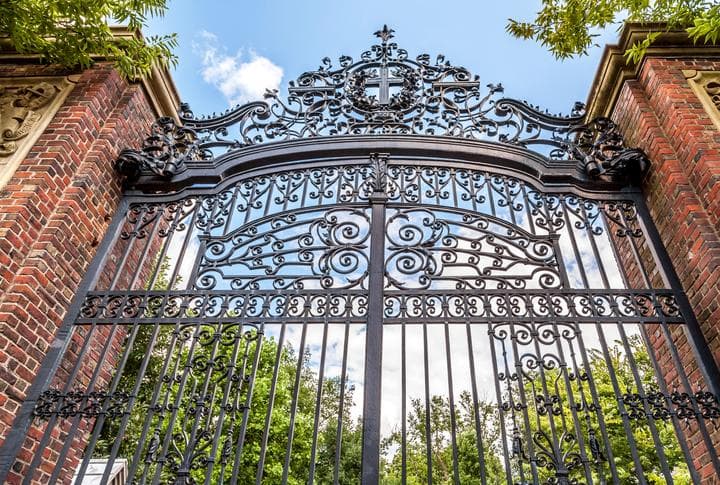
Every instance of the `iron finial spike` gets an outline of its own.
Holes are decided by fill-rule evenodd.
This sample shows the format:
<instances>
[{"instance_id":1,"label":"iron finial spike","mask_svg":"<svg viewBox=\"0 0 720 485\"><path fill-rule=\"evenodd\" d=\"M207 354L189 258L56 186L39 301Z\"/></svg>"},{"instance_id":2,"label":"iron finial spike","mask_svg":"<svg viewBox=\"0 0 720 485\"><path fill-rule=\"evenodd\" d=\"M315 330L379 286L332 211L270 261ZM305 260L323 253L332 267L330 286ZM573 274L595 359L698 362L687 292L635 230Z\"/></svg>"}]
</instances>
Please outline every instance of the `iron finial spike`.
<instances>
[{"instance_id":1,"label":"iron finial spike","mask_svg":"<svg viewBox=\"0 0 720 485\"><path fill-rule=\"evenodd\" d=\"M375 36L379 38L385 43L390 39L394 37L393 32L394 34L394 30L389 28L385 23L382 30L379 30L374 33Z\"/></svg>"}]
</instances>

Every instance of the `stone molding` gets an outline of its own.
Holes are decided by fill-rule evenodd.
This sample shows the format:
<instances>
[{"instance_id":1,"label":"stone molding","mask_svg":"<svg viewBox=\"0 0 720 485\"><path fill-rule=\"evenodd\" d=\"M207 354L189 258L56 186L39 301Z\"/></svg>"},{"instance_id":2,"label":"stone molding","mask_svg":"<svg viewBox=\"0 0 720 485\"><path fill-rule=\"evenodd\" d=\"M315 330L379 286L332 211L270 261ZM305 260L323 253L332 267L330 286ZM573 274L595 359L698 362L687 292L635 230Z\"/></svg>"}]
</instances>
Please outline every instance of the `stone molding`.
<instances>
[{"instance_id":1,"label":"stone molding","mask_svg":"<svg viewBox=\"0 0 720 485\"><path fill-rule=\"evenodd\" d=\"M0 79L0 190L6 185L39 137L44 131L77 81L77 76L67 76L63 77L40 77L6 78Z\"/></svg>"},{"instance_id":2,"label":"stone molding","mask_svg":"<svg viewBox=\"0 0 720 485\"><path fill-rule=\"evenodd\" d=\"M701 102L705 110L719 131L720 129L720 71L710 71L682 70L683 74L691 87Z\"/></svg>"},{"instance_id":3,"label":"stone molding","mask_svg":"<svg viewBox=\"0 0 720 485\"><path fill-rule=\"evenodd\" d=\"M592 119L596 117L610 117L625 80L637 79L646 59L654 57L720 59L720 45L704 44L702 42L694 43L684 30L679 30L664 32L666 28L665 24L659 23L626 23L622 30L617 44L606 46L592 83L586 104L587 119ZM663 32L648 49L644 58L638 64L629 64L624 54L632 45L645 39L648 33L657 31Z\"/></svg>"},{"instance_id":4,"label":"stone molding","mask_svg":"<svg viewBox=\"0 0 720 485\"><path fill-rule=\"evenodd\" d=\"M179 122L178 111L180 100L178 92L168 67L153 66L150 74L145 78L131 80L141 85L149 100L151 106L155 112L155 117L169 116ZM22 64L35 63L42 63L41 57L36 54L22 54L15 51L7 38L0 37L0 63L5 64L18 63ZM111 26L110 28L114 37L119 39L133 37L143 38L142 32L138 31L133 32L124 26ZM93 56L94 60L98 62L109 61L105 57Z\"/></svg>"}]
</instances>

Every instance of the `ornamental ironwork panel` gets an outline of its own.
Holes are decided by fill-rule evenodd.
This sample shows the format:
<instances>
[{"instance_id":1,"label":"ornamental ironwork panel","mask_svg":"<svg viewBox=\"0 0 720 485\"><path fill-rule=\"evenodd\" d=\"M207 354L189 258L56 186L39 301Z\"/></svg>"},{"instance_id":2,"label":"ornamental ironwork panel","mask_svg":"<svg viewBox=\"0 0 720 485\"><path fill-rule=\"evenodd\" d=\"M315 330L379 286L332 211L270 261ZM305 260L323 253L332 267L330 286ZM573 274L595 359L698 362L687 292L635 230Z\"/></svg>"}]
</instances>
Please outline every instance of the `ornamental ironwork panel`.
<instances>
[{"instance_id":1,"label":"ornamental ironwork panel","mask_svg":"<svg viewBox=\"0 0 720 485\"><path fill-rule=\"evenodd\" d=\"M381 41L361 54L358 61L349 56L340 57L336 66L326 57L316 70L304 73L289 84L287 97L282 97L277 90L265 92L265 101L255 101L209 117L196 117L187 103L182 105L179 113L180 125L171 117L158 118L141 150L126 149L121 153L116 165L117 170L131 181L143 174L152 174L166 179L225 154L241 152L246 148L271 142L312 138L369 135L418 135L482 141L532 150L551 161L573 161L587 177L625 183L638 180L648 168L649 162L642 150L627 147L614 122L606 118L585 121L583 103L575 103L569 115L551 114L525 102L497 96L505 91L501 83L482 85L478 76L459 66L454 66L441 54L433 59L426 53L413 58L393 41L394 31L385 26L374 34Z\"/></svg>"},{"instance_id":2,"label":"ornamental ironwork panel","mask_svg":"<svg viewBox=\"0 0 720 485\"><path fill-rule=\"evenodd\" d=\"M409 58L385 27L376 34L381 41L357 61L343 57L338 68L327 63L292 84L287 102L271 92L270 99L201 120L184 111L181 125L160 119L142 150L123 152L117 167L133 181L78 295L0 453L0 474L12 468L27 483L80 483L100 457L106 460L103 480L109 480L115 462L126 461L129 484L272 483L606 484L707 483L720 473L718 371L632 177L646 168L644 154L627 147L609 120L584 121L580 112L562 119L509 99L492 99L499 85L483 96L478 78L442 59ZM172 182L188 176L182 191Z\"/></svg>"}]
</instances>

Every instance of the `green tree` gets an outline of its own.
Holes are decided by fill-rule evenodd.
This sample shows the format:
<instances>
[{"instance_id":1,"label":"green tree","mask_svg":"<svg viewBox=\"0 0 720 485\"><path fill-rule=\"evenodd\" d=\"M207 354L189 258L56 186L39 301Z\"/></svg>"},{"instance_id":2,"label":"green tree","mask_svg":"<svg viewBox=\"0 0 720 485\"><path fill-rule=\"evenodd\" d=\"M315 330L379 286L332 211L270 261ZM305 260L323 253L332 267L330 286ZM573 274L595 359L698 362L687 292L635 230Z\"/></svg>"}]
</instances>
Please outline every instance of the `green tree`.
<instances>
[{"instance_id":1,"label":"green tree","mask_svg":"<svg viewBox=\"0 0 720 485\"><path fill-rule=\"evenodd\" d=\"M200 454L190 472L196 483L203 483L207 472L206 459L214 461L211 483L228 483L231 476L241 430L246 422L238 470L238 483L254 483L263 443L268 406L273 395L273 406L264 457L263 483L278 483L282 480L291 416L295 415L292 449L288 478L290 484L303 484L309 474L315 422L315 409L319 377L310 364L309 351L300 357L288 344L280 348L274 336L267 337L238 323L188 326L175 332L162 331L149 360L132 413L122 437L118 456L133 458L145 426L149 429L140 458L143 462L155 431L161 439L171 436L164 467L160 475L163 483L174 478L176 466L192 441ZM342 423L340 470L340 482L344 484L359 483L360 473L362 422L351 417L354 401L354 387L346 385L343 409L340 414L340 392L342 387L338 377L323 380L319 415L315 467L316 483L333 483L338 420ZM137 336L118 390L130 393L135 386L137 372L153 338L145 331ZM119 420L106 421L94 456L108 456L118 435ZM140 464L151 478L157 471L156 461L152 459ZM295 411L293 407L298 358L301 366ZM213 396L204 403L204 410L199 411L197 396ZM154 389L159 380L163 382L159 396L153 400ZM193 432L202 433L197 440L189 439ZM247 398L252 381L252 399ZM188 377L180 384L186 368ZM229 396L228 402L223 404L223 395ZM277 371L274 392L272 379ZM218 448L212 453L213 443L218 443ZM155 413L148 421L147 412Z\"/></svg>"},{"instance_id":2,"label":"green tree","mask_svg":"<svg viewBox=\"0 0 720 485\"><path fill-rule=\"evenodd\" d=\"M126 25L132 33L146 26L149 16L163 16L167 9L167 0L99 0L95 1L75 0L5 0L0 3L0 36L6 36L14 49L21 53L40 54L45 61L71 68L85 68L91 65L94 57L106 58L114 61L119 72L125 77L136 78L147 75L154 64L175 64L177 59L172 51L177 45L176 35L152 36L143 39L139 36L118 38L114 36L107 20Z\"/></svg>"},{"instance_id":3,"label":"green tree","mask_svg":"<svg viewBox=\"0 0 720 485\"><path fill-rule=\"evenodd\" d=\"M720 5L715 1L701 0L542 0L542 7L532 21L518 21L510 18L506 30L515 37L537 41L560 59L587 54L589 48L595 45L594 39L598 31L623 21L636 22L665 22L667 30L681 28L685 29L692 40L696 42L717 43L720 38ZM626 54L629 60L636 62L643 56L646 50L661 32L651 32L644 40L636 43Z\"/></svg>"},{"instance_id":4,"label":"green tree","mask_svg":"<svg viewBox=\"0 0 720 485\"><path fill-rule=\"evenodd\" d=\"M572 376L571 383L575 414L570 404L569 396L562 372L556 368L528 373L530 379L525 384L525 395L529 403L528 408L531 435L537 439L536 454L542 454L541 446L552 451L553 431L550 425L550 419L554 421L556 437L561 437L564 431L568 440L556 439L561 451L567 454L565 462L571 462L573 457L579 457L580 447L574 422L578 425L583 436L585 452L592 464L594 480L601 474L607 479L610 475L606 455L600 461L594 460L588 442L591 431L601 445L601 452L605 455L597 413L590 408L593 402L587 379L583 378L584 383L578 384L577 376ZM639 334L628 337L628 349L634 358L631 362L624 347L619 341L608 349L609 362L597 348L590 351L589 373L594 383L607 432L607 436L620 482L624 484L638 483L631 451L631 441L626 432L609 370L611 366L621 392L635 393L639 389L633 370L637 373L646 395L657 389L655 373L647 350ZM691 482L683 454L671 422L658 419L654 421L660 443L655 444L647 418L644 413L629 422L632 432L632 439L637 450L647 483L660 485L665 483L657 446L661 446L676 484L686 484ZM555 471L552 466L539 467L540 478L547 480L554 476ZM571 471L571 477L584 483L584 472L580 464ZM559 405L551 405L551 397L557 397ZM519 423L522 432L523 424Z\"/></svg>"},{"instance_id":5,"label":"green tree","mask_svg":"<svg viewBox=\"0 0 720 485\"><path fill-rule=\"evenodd\" d=\"M433 483L442 484L454 484L451 407L448 397L433 395L430 400L430 447L433 471L432 476ZM473 401L469 392L464 391L460 394L455 410L455 442L458 457L457 464L460 483L473 485L482 483L480 478L482 469L478 452L478 442L475 424L475 414ZM413 485L428 484L426 413L424 400L411 398L406 435L406 483ZM493 403L481 401L477 403L478 420L484 448L485 475L486 483L494 485L505 483L499 451L500 441L500 430L497 415L497 407ZM389 485L402 484L402 457L401 453L402 437L400 431L396 430L382 442L384 456L382 474L382 483Z\"/></svg>"}]
</instances>

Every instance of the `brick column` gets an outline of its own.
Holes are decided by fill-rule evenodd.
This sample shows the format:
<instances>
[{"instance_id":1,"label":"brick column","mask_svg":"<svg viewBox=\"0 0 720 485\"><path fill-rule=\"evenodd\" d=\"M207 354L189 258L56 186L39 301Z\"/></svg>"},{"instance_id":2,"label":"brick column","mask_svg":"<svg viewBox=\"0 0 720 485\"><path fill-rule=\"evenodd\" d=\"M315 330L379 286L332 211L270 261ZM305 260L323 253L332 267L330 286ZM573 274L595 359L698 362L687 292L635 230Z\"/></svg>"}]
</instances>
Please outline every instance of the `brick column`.
<instances>
[{"instance_id":1,"label":"brick column","mask_svg":"<svg viewBox=\"0 0 720 485\"><path fill-rule=\"evenodd\" d=\"M609 116L619 125L629 146L642 147L651 161L651 167L642 187L648 207L716 362L720 364L720 125L713 118L720 120L720 101L716 107L701 97L688 79L701 71L720 72L720 46L694 45L683 32L672 32L661 37L642 62L634 67L626 65L622 53L653 26L645 27L630 24L625 27L619 45L606 48L588 103L590 117ZM690 425L685 432L695 458L696 465L704 479L711 483L716 477L702 446L696 427ZM677 381L677 373L655 326L650 326L649 336L664 370L663 377L670 387ZM702 380L693 358L691 347L678 327L672 331L674 341L692 383ZM720 434L715 430L713 440L720 445Z\"/></svg>"},{"instance_id":2,"label":"brick column","mask_svg":"<svg viewBox=\"0 0 720 485\"><path fill-rule=\"evenodd\" d=\"M122 148L139 146L155 117L175 114L164 110L169 105L177 104L177 95L166 72L156 71L151 79L138 83L128 83L107 63L100 63L73 77L73 87L0 193L0 446L4 441L17 412L79 285L118 206L121 194L119 181L113 169L113 163ZM64 76L68 73L53 67L0 58L0 78L31 78L35 76ZM10 483L19 482L34 451L27 443L13 469L17 473L7 478ZM171 100L163 105L158 99Z\"/></svg>"}]
</instances>

